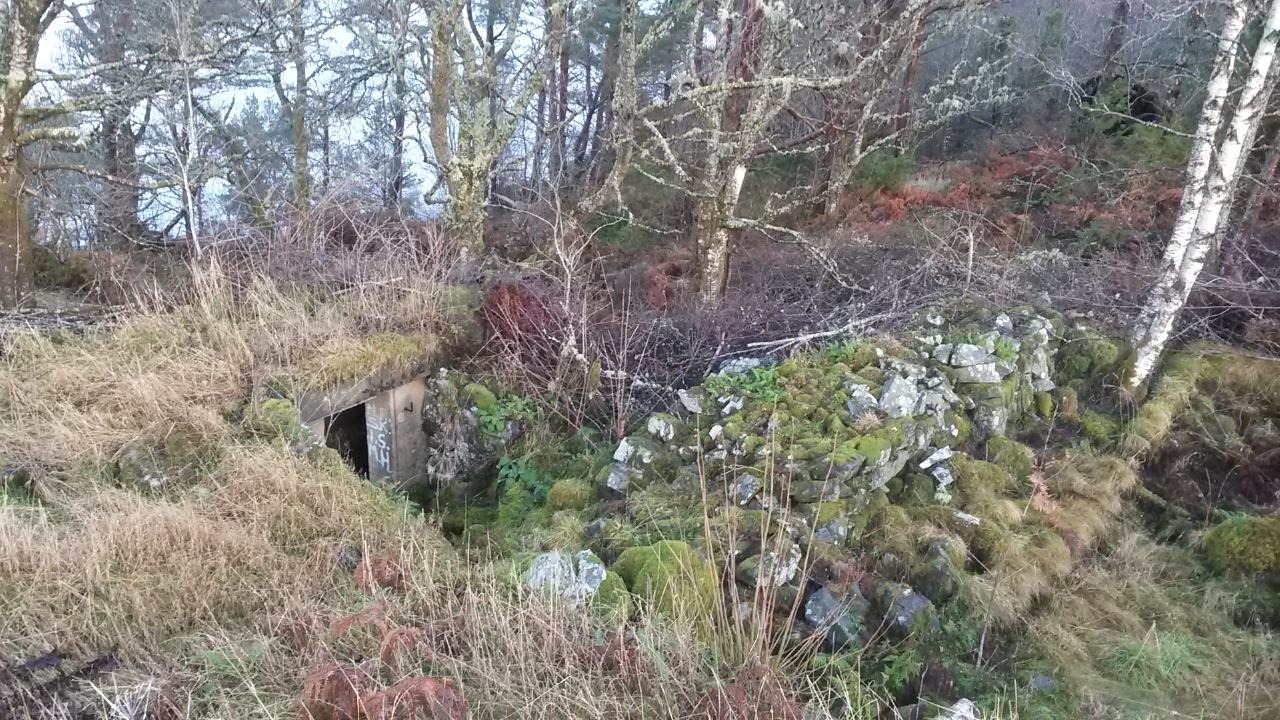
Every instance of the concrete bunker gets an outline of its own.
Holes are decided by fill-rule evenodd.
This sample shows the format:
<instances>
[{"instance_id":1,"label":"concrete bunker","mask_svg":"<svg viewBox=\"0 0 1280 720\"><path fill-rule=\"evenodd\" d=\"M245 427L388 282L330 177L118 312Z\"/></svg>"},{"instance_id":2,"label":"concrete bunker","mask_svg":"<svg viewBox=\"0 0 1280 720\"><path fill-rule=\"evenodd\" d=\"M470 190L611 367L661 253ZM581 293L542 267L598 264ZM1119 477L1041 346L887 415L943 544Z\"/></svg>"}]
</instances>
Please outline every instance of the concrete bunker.
<instances>
[{"instance_id":1,"label":"concrete bunker","mask_svg":"<svg viewBox=\"0 0 1280 720\"><path fill-rule=\"evenodd\" d=\"M337 450L356 471L372 481L406 489L421 485L427 478L427 438L422 415L422 404L426 393L425 362L405 368L375 371L363 379L304 394L298 402L299 417L327 446Z\"/></svg>"}]
</instances>

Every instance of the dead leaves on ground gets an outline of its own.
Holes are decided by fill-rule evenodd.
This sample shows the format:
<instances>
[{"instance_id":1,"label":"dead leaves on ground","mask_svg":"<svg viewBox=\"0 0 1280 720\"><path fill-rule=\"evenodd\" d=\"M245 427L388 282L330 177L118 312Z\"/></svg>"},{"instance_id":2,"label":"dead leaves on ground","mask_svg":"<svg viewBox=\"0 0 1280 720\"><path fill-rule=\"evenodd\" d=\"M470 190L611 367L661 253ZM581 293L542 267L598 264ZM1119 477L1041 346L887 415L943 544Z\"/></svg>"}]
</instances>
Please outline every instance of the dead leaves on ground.
<instances>
[{"instance_id":1,"label":"dead leaves on ground","mask_svg":"<svg viewBox=\"0 0 1280 720\"><path fill-rule=\"evenodd\" d=\"M299 701L298 720L465 720L468 716L468 705L451 678L408 677L385 689L377 690L371 688L372 678L364 666L344 666L331 663L314 668L307 674Z\"/></svg>"},{"instance_id":2,"label":"dead leaves on ground","mask_svg":"<svg viewBox=\"0 0 1280 720\"><path fill-rule=\"evenodd\" d=\"M772 669L765 665L753 665L741 671L733 683L715 688L709 693L702 706L702 716L707 720L801 720L804 710L784 689Z\"/></svg>"},{"instance_id":3,"label":"dead leaves on ground","mask_svg":"<svg viewBox=\"0 0 1280 720\"><path fill-rule=\"evenodd\" d=\"M382 554L362 557L354 572L355 583L363 591L372 595L379 588L402 592L409 586L409 574L399 553L395 552L388 552Z\"/></svg>"}]
</instances>

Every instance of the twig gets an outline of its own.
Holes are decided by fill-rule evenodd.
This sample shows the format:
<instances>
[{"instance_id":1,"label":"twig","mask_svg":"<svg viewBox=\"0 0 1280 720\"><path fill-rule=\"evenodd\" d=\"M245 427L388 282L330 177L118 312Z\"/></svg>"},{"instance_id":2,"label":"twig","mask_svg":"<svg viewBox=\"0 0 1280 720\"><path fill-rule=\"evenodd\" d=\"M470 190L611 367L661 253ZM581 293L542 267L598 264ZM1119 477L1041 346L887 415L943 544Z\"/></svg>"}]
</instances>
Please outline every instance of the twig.
<instances>
[{"instance_id":1,"label":"twig","mask_svg":"<svg viewBox=\"0 0 1280 720\"><path fill-rule=\"evenodd\" d=\"M887 312L874 315L864 318L855 319L838 328L831 330L806 334L779 340L749 343L747 347L753 349L761 348L784 347L803 344L813 340L836 336L866 327L880 321L895 317L898 313Z\"/></svg>"}]
</instances>

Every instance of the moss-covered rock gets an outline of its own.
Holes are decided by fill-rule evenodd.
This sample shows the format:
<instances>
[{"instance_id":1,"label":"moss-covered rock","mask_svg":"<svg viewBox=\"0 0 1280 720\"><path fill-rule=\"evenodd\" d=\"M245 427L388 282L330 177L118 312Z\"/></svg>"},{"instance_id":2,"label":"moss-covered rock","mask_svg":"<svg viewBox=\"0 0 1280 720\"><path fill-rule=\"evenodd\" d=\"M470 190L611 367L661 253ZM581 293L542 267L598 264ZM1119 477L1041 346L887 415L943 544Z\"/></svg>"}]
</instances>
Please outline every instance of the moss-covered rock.
<instances>
[{"instance_id":1,"label":"moss-covered rock","mask_svg":"<svg viewBox=\"0 0 1280 720\"><path fill-rule=\"evenodd\" d=\"M1082 379L1091 381L1115 371L1124 353L1124 346L1118 341L1100 336L1088 331L1076 331L1075 336L1062 349L1059 362L1062 377L1067 380Z\"/></svg>"},{"instance_id":2,"label":"moss-covered rock","mask_svg":"<svg viewBox=\"0 0 1280 720\"><path fill-rule=\"evenodd\" d=\"M1245 517L1226 521L1213 528L1205 537L1205 546L1212 564L1219 570L1250 573L1259 572L1280 572L1280 517Z\"/></svg>"},{"instance_id":3,"label":"moss-covered rock","mask_svg":"<svg viewBox=\"0 0 1280 720\"><path fill-rule=\"evenodd\" d=\"M696 623L705 628L720 600L720 593L711 565L687 543L673 540L663 540L652 545L629 548L622 553L612 568L625 582L631 592L653 604L660 611L670 613Z\"/></svg>"},{"instance_id":4,"label":"moss-covered rock","mask_svg":"<svg viewBox=\"0 0 1280 720\"><path fill-rule=\"evenodd\" d=\"M1035 468L1035 459L1033 451L1027 446L1010 439L1005 436L991 436L987 442L987 456L989 461L1001 467L1020 480L1024 480L1030 476Z\"/></svg>"},{"instance_id":5,"label":"moss-covered rock","mask_svg":"<svg viewBox=\"0 0 1280 720\"><path fill-rule=\"evenodd\" d=\"M282 438L290 440L299 434L301 426L296 407L288 400L283 398L267 397L251 403L246 410L244 418L244 426L253 434L266 439Z\"/></svg>"},{"instance_id":6,"label":"moss-covered rock","mask_svg":"<svg viewBox=\"0 0 1280 720\"><path fill-rule=\"evenodd\" d=\"M592 501L595 495L595 490L589 483L580 479L564 479L556 482L549 488L545 502L547 508L553 512L561 510L582 510Z\"/></svg>"},{"instance_id":7,"label":"moss-covered rock","mask_svg":"<svg viewBox=\"0 0 1280 720\"><path fill-rule=\"evenodd\" d=\"M1081 431L1084 436L1097 446L1107 446L1114 442L1120 432L1120 424L1113 418L1098 412L1087 410L1082 413L1080 419Z\"/></svg>"},{"instance_id":8,"label":"moss-covered rock","mask_svg":"<svg viewBox=\"0 0 1280 720\"><path fill-rule=\"evenodd\" d=\"M499 502L497 517L499 523L508 528L515 528L521 525L533 509L535 504L533 495L523 483L516 482L510 484L505 490Z\"/></svg>"},{"instance_id":9,"label":"moss-covered rock","mask_svg":"<svg viewBox=\"0 0 1280 720\"><path fill-rule=\"evenodd\" d=\"M934 479L921 473L909 473L905 479L901 497L900 504L908 506L921 507L934 504L936 491Z\"/></svg>"},{"instance_id":10,"label":"moss-covered rock","mask_svg":"<svg viewBox=\"0 0 1280 720\"><path fill-rule=\"evenodd\" d=\"M1052 395L1048 392L1043 391L1039 391L1034 394L1034 399L1036 411L1040 417L1047 418L1052 416L1055 405Z\"/></svg>"},{"instance_id":11,"label":"moss-covered rock","mask_svg":"<svg viewBox=\"0 0 1280 720\"><path fill-rule=\"evenodd\" d=\"M1078 395L1075 389L1067 387L1062 387L1057 389L1057 404L1059 408L1059 414L1065 420L1075 422L1079 417L1079 408Z\"/></svg>"},{"instance_id":12,"label":"moss-covered rock","mask_svg":"<svg viewBox=\"0 0 1280 720\"><path fill-rule=\"evenodd\" d=\"M592 598L592 607L608 622L616 624L624 622L629 618L634 609L634 599L628 589L625 581L620 574L610 570Z\"/></svg>"},{"instance_id":13,"label":"moss-covered rock","mask_svg":"<svg viewBox=\"0 0 1280 720\"><path fill-rule=\"evenodd\" d=\"M967 502L982 500L999 496L1013 484L1011 474L1004 468L994 463L973 459L961 453L956 453L951 460L955 485Z\"/></svg>"},{"instance_id":14,"label":"moss-covered rock","mask_svg":"<svg viewBox=\"0 0 1280 720\"><path fill-rule=\"evenodd\" d=\"M484 411L490 409L497 403L497 399L494 393L484 386L477 383L471 383L464 386L463 391L470 400L479 410Z\"/></svg>"}]
</instances>

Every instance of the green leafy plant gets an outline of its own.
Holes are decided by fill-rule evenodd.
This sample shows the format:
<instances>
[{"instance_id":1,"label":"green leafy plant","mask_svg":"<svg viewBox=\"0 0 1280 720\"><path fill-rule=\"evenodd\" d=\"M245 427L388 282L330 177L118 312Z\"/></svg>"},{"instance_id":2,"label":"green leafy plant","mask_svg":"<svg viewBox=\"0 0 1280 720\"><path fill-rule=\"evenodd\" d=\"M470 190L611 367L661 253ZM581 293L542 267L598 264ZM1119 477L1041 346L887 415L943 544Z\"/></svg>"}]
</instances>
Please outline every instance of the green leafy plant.
<instances>
[{"instance_id":1,"label":"green leafy plant","mask_svg":"<svg viewBox=\"0 0 1280 720\"><path fill-rule=\"evenodd\" d=\"M530 494L535 504L543 504L554 480L526 456L514 457L510 455L503 455L498 462L498 475L496 487L499 495L503 495L513 487L520 486Z\"/></svg>"},{"instance_id":2,"label":"green leafy plant","mask_svg":"<svg viewBox=\"0 0 1280 720\"><path fill-rule=\"evenodd\" d=\"M918 650L913 646L908 646L884 657L884 665L880 673L880 679L888 693L892 696L896 696L914 680L920 674L922 667L922 659Z\"/></svg>"},{"instance_id":3,"label":"green leafy plant","mask_svg":"<svg viewBox=\"0 0 1280 720\"><path fill-rule=\"evenodd\" d=\"M487 407L479 409L477 413L477 419L480 431L491 434L498 434L504 431L508 422L513 419L527 419L534 415L536 408L532 399L512 394L505 394Z\"/></svg>"},{"instance_id":4,"label":"green leafy plant","mask_svg":"<svg viewBox=\"0 0 1280 720\"><path fill-rule=\"evenodd\" d=\"M782 398L783 394L776 367L763 368L757 367L742 373L732 373L724 375L714 375L709 378L704 386L714 397L739 396L749 400L769 403L776 402Z\"/></svg>"},{"instance_id":5,"label":"green leafy plant","mask_svg":"<svg viewBox=\"0 0 1280 720\"><path fill-rule=\"evenodd\" d=\"M904 186L914 170L915 165L913 156L909 153L897 154L887 150L880 150L867 155L856 167L853 174L853 181L857 186L869 189L898 190Z\"/></svg>"},{"instance_id":6,"label":"green leafy plant","mask_svg":"<svg viewBox=\"0 0 1280 720\"><path fill-rule=\"evenodd\" d=\"M1015 362L1017 358L1017 351L1014 344L1015 341L1009 338L1001 337L995 340L994 347L994 354L999 358L1008 362Z\"/></svg>"},{"instance_id":7,"label":"green leafy plant","mask_svg":"<svg viewBox=\"0 0 1280 720\"><path fill-rule=\"evenodd\" d=\"M831 343L823 347L819 353L821 359L829 363L848 362L859 357L859 350L865 343L862 338L850 337L839 341Z\"/></svg>"}]
</instances>

